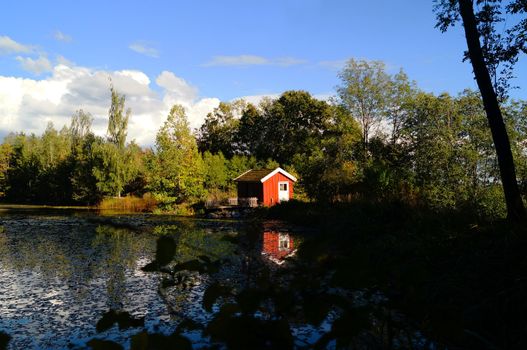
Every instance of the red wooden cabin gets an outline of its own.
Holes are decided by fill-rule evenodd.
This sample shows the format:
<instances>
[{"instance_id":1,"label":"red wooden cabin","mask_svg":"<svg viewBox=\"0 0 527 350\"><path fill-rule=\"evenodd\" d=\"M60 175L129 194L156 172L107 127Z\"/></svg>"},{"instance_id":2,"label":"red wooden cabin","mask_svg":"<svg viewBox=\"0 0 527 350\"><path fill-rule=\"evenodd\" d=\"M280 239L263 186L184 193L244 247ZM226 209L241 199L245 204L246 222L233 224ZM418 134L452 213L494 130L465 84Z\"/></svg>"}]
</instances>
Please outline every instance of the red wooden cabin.
<instances>
[{"instance_id":1,"label":"red wooden cabin","mask_svg":"<svg viewBox=\"0 0 527 350\"><path fill-rule=\"evenodd\" d=\"M270 169L250 170L246 172L234 179L237 183L238 200L254 197L258 198L258 204L266 206L271 206L281 202L293 198L293 191L294 183L298 180L292 175L280 168Z\"/></svg>"}]
</instances>

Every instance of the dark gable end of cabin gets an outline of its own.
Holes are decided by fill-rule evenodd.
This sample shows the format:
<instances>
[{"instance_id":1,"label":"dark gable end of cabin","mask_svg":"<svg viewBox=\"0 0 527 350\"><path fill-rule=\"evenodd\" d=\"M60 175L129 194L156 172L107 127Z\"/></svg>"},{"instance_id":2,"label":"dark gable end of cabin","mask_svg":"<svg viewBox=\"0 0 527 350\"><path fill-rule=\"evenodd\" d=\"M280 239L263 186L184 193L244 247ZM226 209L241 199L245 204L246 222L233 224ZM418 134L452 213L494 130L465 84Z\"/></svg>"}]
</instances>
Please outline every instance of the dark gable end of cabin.
<instances>
[{"instance_id":1,"label":"dark gable end of cabin","mask_svg":"<svg viewBox=\"0 0 527 350\"><path fill-rule=\"evenodd\" d=\"M247 198L254 197L258 198L258 203L264 203L264 198L263 185L260 180L275 170L273 169L269 169L253 170L251 169L238 177L234 180L237 182L237 188L238 198Z\"/></svg>"}]
</instances>

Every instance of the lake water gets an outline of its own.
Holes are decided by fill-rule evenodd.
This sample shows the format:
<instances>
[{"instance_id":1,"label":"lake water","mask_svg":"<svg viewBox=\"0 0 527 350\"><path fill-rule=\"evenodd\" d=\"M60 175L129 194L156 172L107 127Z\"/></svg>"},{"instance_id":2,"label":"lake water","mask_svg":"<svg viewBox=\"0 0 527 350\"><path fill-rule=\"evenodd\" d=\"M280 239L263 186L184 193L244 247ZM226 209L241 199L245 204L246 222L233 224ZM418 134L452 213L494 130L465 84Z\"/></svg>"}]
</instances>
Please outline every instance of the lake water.
<instances>
[{"instance_id":1,"label":"lake water","mask_svg":"<svg viewBox=\"0 0 527 350\"><path fill-rule=\"evenodd\" d=\"M175 261L179 263L199 259L222 262L218 277L236 283L249 283L255 260L271 269L279 269L285 260L293 255L297 245L290 233L271 227L249 227L241 222L232 222L136 215L128 216L100 216L90 212L61 211L3 210L0 215L0 330L12 336L9 349L84 349L88 341L94 337L118 342L126 348L130 347L130 336L145 328L148 332L171 333L184 318L206 323L217 309L206 311L202 305L203 293L210 282L207 274L189 273L183 276L176 287L160 290L161 272L143 272L141 268L154 259L157 238L164 235L174 237L177 243ZM127 311L134 317L144 317L144 327L119 331L117 325L99 334L94 327L102 315L110 309ZM184 334L196 348L210 344L210 339L195 331L189 331ZM298 339L309 340L317 330L300 326L293 329ZM248 239L240 243L239 236L243 231Z\"/></svg>"}]
</instances>

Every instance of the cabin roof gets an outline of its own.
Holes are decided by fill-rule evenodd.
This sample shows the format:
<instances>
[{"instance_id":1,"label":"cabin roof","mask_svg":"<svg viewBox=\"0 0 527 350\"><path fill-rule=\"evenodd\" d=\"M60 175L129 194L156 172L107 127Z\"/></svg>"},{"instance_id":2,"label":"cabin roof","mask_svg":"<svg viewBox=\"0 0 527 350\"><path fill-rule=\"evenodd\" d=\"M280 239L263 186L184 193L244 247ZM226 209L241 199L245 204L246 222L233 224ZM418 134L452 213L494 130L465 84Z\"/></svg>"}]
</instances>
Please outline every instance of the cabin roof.
<instances>
[{"instance_id":1,"label":"cabin roof","mask_svg":"<svg viewBox=\"0 0 527 350\"><path fill-rule=\"evenodd\" d=\"M295 177L279 167L275 169L251 169L242 174L233 180L240 182L264 182L273 176L277 173L280 173L287 177L291 180L295 182L297 181L296 177Z\"/></svg>"}]
</instances>

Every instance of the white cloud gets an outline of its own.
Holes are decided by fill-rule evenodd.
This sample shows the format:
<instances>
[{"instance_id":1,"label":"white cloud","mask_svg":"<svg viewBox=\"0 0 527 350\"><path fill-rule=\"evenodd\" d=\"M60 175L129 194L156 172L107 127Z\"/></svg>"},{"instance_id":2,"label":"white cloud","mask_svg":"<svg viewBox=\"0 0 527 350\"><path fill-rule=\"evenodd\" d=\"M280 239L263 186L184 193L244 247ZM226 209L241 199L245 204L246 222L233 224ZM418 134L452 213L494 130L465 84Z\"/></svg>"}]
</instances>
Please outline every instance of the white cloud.
<instances>
[{"instance_id":1,"label":"white cloud","mask_svg":"<svg viewBox=\"0 0 527 350\"><path fill-rule=\"evenodd\" d=\"M313 97L319 100L325 101L328 102L332 102L332 100L336 97L334 93L330 92L326 93L321 93L313 95Z\"/></svg>"},{"instance_id":2,"label":"white cloud","mask_svg":"<svg viewBox=\"0 0 527 350\"><path fill-rule=\"evenodd\" d=\"M187 107L185 107L187 112L189 123L192 129L196 129L200 127L203 123L206 115L219 106L220 102L219 98L204 98L199 100L195 103Z\"/></svg>"},{"instance_id":3,"label":"white cloud","mask_svg":"<svg viewBox=\"0 0 527 350\"><path fill-rule=\"evenodd\" d=\"M250 55L240 55L238 56L216 56L209 62L204 65L207 66L230 66L251 65L264 65L269 64L269 60L265 58L260 56Z\"/></svg>"},{"instance_id":4,"label":"white cloud","mask_svg":"<svg viewBox=\"0 0 527 350\"><path fill-rule=\"evenodd\" d=\"M150 57L157 58L159 57L159 53L157 49L151 47L147 44L143 42L136 42L129 45L129 49L136 52Z\"/></svg>"},{"instance_id":5,"label":"white cloud","mask_svg":"<svg viewBox=\"0 0 527 350\"><path fill-rule=\"evenodd\" d=\"M165 114L167 114L171 106L175 104L180 104L185 108L191 128L198 128L203 122L206 115L220 104L220 100L216 98L208 98L198 99L198 89L188 83L183 79L168 71L163 71L156 79L156 84L161 87L164 88L165 92L163 99L164 105L168 107Z\"/></svg>"},{"instance_id":6,"label":"white cloud","mask_svg":"<svg viewBox=\"0 0 527 350\"><path fill-rule=\"evenodd\" d=\"M55 30L54 36L55 40L68 43L72 41L72 37L58 30L56 32Z\"/></svg>"},{"instance_id":7,"label":"white cloud","mask_svg":"<svg viewBox=\"0 0 527 350\"><path fill-rule=\"evenodd\" d=\"M275 99L279 97L281 95L278 93L271 93L267 94L253 95L244 96L236 99L234 100L242 99L249 103L250 103L256 106L260 104L263 100L268 99Z\"/></svg>"},{"instance_id":8,"label":"white cloud","mask_svg":"<svg viewBox=\"0 0 527 350\"><path fill-rule=\"evenodd\" d=\"M156 81L157 85L164 88L167 92L170 97L177 101L183 101L194 100L197 96L198 89L194 87L187 83L185 80L174 75L174 73L168 71L164 71L157 77Z\"/></svg>"},{"instance_id":9,"label":"white cloud","mask_svg":"<svg viewBox=\"0 0 527 350\"><path fill-rule=\"evenodd\" d=\"M75 65L73 62L60 55L59 54L56 58L57 63L62 65L69 66L71 67Z\"/></svg>"},{"instance_id":10,"label":"white cloud","mask_svg":"<svg viewBox=\"0 0 527 350\"><path fill-rule=\"evenodd\" d=\"M263 100L269 99L273 100L279 98L281 94L279 93L270 93L266 94L252 95L245 96L231 100L234 101L240 99L242 99L249 103L250 103L256 106L260 104ZM331 102L331 100L334 96L334 94L330 93L319 93L321 94L316 94L312 95L313 98L324 101Z\"/></svg>"},{"instance_id":11,"label":"white cloud","mask_svg":"<svg viewBox=\"0 0 527 350\"><path fill-rule=\"evenodd\" d=\"M318 63L320 66L334 70L339 70L343 69L347 62L347 60L346 59L342 59L340 60L331 60L321 61Z\"/></svg>"},{"instance_id":12,"label":"white cloud","mask_svg":"<svg viewBox=\"0 0 527 350\"><path fill-rule=\"evenodd\" d=\"M283 57L274 60L273 64L281 66L286 66L299 65L307 63L307 61L302 59L298 59L293 57Z\"/></svg>"},{"instance_id":13,"label":"white cloud","mask_svg":"<svg viewBox=\"0 0 527 350\"><path fill-rule=\"evenodd\" d=\"M0 55L4 54L23 53L27 53L32 52L32 48L30 46L21 44L11 39L10 37L6 36L0 36Z\"/></svg>"},{"instance_id":14,"label":"white cloud","mask_svg":"<svg viewBox=\"0 0 527 350\"><path fill-rule=\"evenodd\" d=\"M151 79L144 73L136 70L104 71L60 63L53 67L51 75L43 79L30 79L0 76L0 133L4 134L13 131L20 131L39 134L45 129L47 122L52 121L58 129L70 123L71 115L80 108L94 115L93 130L99 135L105 135L107 126L110 97L109 86L111 81L118 92L126 95L126 106L133 110L129 125L129 140L135 139L140 145L153 145L156 134L174 103L179 103L185 107L192 128L199 128L207 114L221 102L216 98L199 98L197 89L172 72L164 71L155 78L156 83L161 89L160 93L153 88Z\"/></svg>"},{"instance_id":15,"label":"white cloud","mask_svg":"<svg viewBox=\"0 0 527 350\"><path fill-rule=\"evenodd\" d=\"M236 56L214 56L211 60L203 65L208 67L213 66L240 66L263 65L288 66L303 64L308 62L304 60L291 57L284 57L273 59L268 58L260 56L252 55L240 55Z\"/></svg>"},{"instance_id":16,"label":"white cloud","mask_svg":"<svg viewBox=\"0 0 527 350\"><path fill-rule=\"evenodd\" d=\"M45 56L41 56L37 59L33 59L29 57L25 57L17 56L16 60L20 62L23 69L27 71L31 72L37 75L39 75L45 72L51 71L52 67L51 63Z\"/></svg>"}]
</instances>

